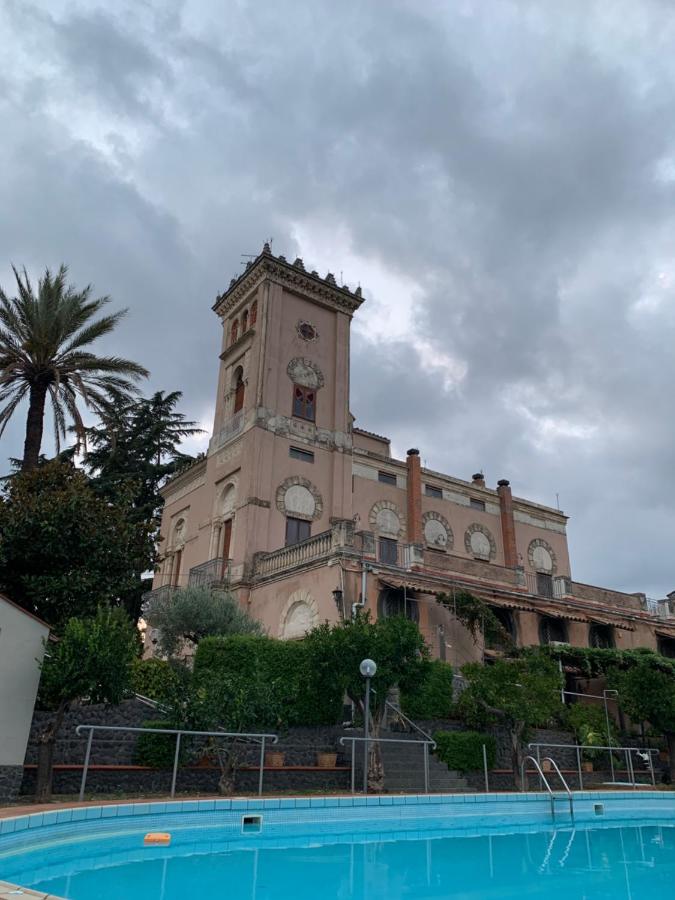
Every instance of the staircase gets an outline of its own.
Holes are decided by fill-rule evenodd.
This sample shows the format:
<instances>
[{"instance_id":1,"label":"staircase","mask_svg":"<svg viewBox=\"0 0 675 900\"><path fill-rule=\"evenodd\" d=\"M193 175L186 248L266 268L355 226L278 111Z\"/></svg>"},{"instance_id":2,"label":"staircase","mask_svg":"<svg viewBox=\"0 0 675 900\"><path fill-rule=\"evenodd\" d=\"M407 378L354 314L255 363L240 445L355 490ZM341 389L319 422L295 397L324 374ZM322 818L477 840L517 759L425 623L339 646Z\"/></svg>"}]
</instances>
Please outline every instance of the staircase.
<instances>
[{"instance_id":1,"label":"staircase","mask_svg":"<svg viewBox=\"0 0 675 900\"><path fill-rule=\"evenodd\" d=\"M381 748L384 770L384 778L385 790L389 793L422 793L424 789L423 745L407 743L392 744L382 743ZM449 770L446 765L430 752L429 757L429 791L433 793L457 793L468 792L472 790L465 778L455 771ZM398 732L382 731L381 737L408 739L412 740L421 736L414 733L409 735Z\"/></svg>"},{"instance_id":2,"label":"staircase","mask_svg":"<svg viewBox=\"0 0 675 900\"><path fill-rule=\"evenodd\" d=\"M379 744L384 770L384 792L389 793L423 793L425 785L424 780L424 752L423 745L415 742L423 739L427 736L408 720L411 727L409 731L391 730L387 727L381 727L380 738L388 739ZM429 750L429 793L457 793L470 792L474 790L460 773L450 769ZM363 743L359 742L356 746L356 761L355 782L359 791L363 781ZM363 736L362 730L354 730L354 736ZM394 738L398 743L387 743Z\"/></svg>"}]
</instances>

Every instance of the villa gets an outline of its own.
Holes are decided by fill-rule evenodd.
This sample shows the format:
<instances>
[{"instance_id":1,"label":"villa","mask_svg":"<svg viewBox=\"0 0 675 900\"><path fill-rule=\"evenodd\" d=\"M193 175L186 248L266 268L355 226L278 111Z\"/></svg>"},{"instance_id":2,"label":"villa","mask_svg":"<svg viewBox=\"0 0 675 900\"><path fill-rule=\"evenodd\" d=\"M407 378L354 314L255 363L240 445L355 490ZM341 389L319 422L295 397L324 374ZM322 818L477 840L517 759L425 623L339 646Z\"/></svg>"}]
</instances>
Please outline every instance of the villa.
<instances>
[{"instance_id":1,"label":"villa","mask_svg":"<svg viewBox=\"0 0 675 900\"><path fill-rule=\"evenodd\" d=\"M152 591L168 592L189 585L225 585L273 637L298 638L318 622L337 620L365 607L376 617L403 613L417 622L434 654L456 666L500 651L474 640L436 596L467 591L487 601L518 646L558 642L601 647L650 647L675 657L675 623L670 598L658 601L573 580L566 535L567 518L561 511L514 495L505 477L491 487L481 472L466 480L422 468L419 449L410 449L405 459L392 458L389 439L358 427L350 411L350 326L363 301L362 292L339 285L333 275L307 271L301 259L290 262L266 246L213 304L223 331L213 430L207 454L165 485L161 538L161 560Z\"/></svg>"}]
</instances>

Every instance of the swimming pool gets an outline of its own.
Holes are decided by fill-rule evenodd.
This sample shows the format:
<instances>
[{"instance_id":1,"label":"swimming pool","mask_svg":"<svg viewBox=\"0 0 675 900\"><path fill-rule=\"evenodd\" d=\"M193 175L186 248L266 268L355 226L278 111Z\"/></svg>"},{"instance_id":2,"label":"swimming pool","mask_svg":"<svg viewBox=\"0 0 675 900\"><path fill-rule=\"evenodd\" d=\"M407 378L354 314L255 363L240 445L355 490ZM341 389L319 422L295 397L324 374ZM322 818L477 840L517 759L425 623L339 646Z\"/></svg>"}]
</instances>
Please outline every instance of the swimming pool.
<instances>
[{"instance_id":1,"label":"swimming pool","mask_svg":"<svg viewBox=\"0 0 675 900\"><path fill-rule=\"evenodd\" d=\"M675 794L668 792L636 792L575 794L574 821L565 802L557 802L553 821L547 794L509 795L403 796L196 801L78 808L0 822L0 879L71 900L124 900L224 896L234 900L352 898L359 900L462 897L471 898L539 896L592 900L608 897L672 898L675 875ZM144 834L159 830L172 833L171 846L143 846Z\"/></svg>"}]
</instances>

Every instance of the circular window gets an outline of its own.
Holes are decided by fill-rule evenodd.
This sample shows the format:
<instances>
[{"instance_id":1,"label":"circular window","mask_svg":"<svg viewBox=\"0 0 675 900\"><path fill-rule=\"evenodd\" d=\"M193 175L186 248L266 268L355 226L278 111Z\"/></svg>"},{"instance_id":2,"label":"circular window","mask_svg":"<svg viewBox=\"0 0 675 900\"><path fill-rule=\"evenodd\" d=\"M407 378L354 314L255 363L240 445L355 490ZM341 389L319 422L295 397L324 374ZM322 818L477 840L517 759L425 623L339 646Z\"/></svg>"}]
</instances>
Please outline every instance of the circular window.
<instances>
[{"instance_id":1,"label":"circular window","mask_svg":"<svg viewBox=\"0 0 675 900\"><path fill-rule=\"evenodd\" d=\"M297 333L300 338L306 341L315 341L318 335L315 327L308 322L304 321L299 321L297 327Z\"/></svg>"}]
</instances>

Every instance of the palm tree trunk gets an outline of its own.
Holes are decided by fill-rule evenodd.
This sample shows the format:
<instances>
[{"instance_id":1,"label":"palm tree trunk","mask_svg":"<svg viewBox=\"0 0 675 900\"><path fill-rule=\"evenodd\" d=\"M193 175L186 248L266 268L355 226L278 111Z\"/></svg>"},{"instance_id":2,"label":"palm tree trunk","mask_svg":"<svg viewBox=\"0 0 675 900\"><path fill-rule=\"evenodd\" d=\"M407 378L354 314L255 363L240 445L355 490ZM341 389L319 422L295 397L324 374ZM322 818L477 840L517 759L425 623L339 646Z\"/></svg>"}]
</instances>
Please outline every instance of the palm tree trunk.
<instances>
[{"instance_id":1,"label":"palm tree trunk","mask_svg":"<svg viewBox=\"0 0 675 900\"><path fill-rule=\"evenodd\" d=\"M31 386L29 398L29 406L27 418L26 429L22 467L22 471L28 471L37 467L38 463L42 437L47 386L39 383Z\"/></svg>"}]
</instances>

